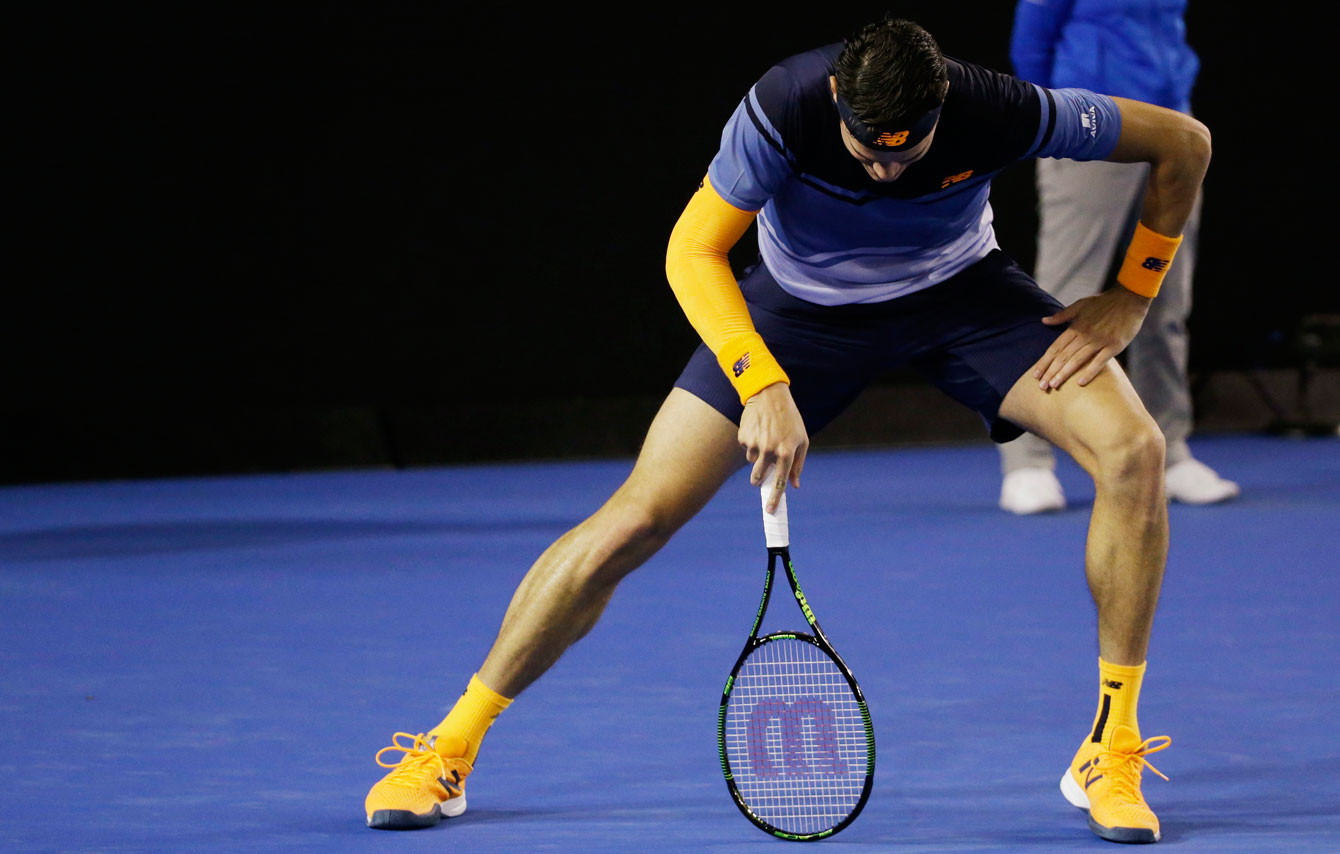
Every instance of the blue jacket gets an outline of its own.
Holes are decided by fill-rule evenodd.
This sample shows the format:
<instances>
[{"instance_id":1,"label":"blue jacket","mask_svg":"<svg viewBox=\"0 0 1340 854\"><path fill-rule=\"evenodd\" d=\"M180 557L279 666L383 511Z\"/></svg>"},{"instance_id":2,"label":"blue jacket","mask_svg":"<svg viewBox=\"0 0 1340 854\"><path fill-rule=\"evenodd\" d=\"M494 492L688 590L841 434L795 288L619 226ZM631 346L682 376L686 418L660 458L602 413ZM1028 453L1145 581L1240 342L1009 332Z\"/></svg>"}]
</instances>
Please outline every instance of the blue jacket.
<instances>
[{"instance_id":1,"label":"blue jacket","mask_svg":"<svg viewBox=\"0 0 1340 854\"><path fill-rule=\"evenodd\" d=\"M1190 96L1199 68L1199 58L1186 42L1184 16L1188 0L1020 0L1016 8L1010 47L1011 59L1018 77L1048 88L1080 87L1107 94L1144 101L1189 113Z\"/></svg>"}]
</instances>

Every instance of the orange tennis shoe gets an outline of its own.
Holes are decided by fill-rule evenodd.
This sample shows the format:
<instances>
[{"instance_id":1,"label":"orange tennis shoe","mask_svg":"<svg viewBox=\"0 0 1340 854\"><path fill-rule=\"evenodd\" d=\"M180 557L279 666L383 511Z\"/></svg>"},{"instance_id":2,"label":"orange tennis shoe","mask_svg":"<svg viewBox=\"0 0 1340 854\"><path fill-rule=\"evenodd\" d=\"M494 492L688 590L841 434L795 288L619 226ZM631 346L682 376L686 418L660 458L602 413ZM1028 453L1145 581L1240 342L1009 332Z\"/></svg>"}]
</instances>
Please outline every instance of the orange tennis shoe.
<instances>
[{"instance_id":1,"label":"orange tennis shoe","mask_svg":"<svg viewBox=\"0 0 1340 854\"><path fill-rule=\"evenodd\" d=\"M1085 740L1060 783L1061 792L1071 804L1088 812L1088 826L1097 836L1110 841L1126 843L1152 843L1160 840L1160 822L1145 801L1141 791L1142 769L1147 766L1162 778L1169 779L1145 760L1147 755L1167 748L1172 740L1167 736L1159 736L1142 742L1135 731L1125 725L1114 728L1108 745Z\"/></svg>"},{"instance_id":2,"label":"orange tennis shoe","mask_svg":"<svg viewBox=\"0 0 1340 854\"><path fill-rule=\"evenodd\" d=\"M436 737L398 732L393 737L393 744L380 750L376 756L377 764L392 770L371 788L365 800L365 809L368 827L376 829L403 830L434 826L443 818L459 816L467 809L464 788L466 778L472 771L472 765L462 758L445 755L438 750L444 746ZM398 763L388 763L382 760L383 754L395 751L403 753ZM401 738L408 739L410 743L402 743Z\"/></svg>"}]
</instances>

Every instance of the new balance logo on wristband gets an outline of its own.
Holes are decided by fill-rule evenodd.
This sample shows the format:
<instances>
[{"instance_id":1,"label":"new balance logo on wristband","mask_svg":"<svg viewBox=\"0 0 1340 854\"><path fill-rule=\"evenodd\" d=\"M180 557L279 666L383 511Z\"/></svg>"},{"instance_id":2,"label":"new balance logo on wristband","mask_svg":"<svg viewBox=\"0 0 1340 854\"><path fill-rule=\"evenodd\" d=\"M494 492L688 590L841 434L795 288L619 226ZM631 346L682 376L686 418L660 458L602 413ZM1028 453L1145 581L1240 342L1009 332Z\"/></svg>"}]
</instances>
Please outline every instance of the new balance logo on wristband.
<instances>
[{"instance_id":1,"label":"new balance logo on wristband","mask_svg":"<svg viewBox=\"0 0 1340 854\"><path fill-rule=\"evenodd\" d=\"M750 355L747 351L744 355L733 364L732 369L735 377L738 378L750 367Z\"/></svg>"},{"instance_id":2,"label":"new balance logo on wristband","mask_svg":"<svg viewBox=\"0 0 1340 854\"><path fill-rule=\"evenodd\" d=\"M1156 272L1163 272L1170 264L1169 260L1153 257L1146 258L1141 266L1146 269Z\"/></svg>"}]
</instances>

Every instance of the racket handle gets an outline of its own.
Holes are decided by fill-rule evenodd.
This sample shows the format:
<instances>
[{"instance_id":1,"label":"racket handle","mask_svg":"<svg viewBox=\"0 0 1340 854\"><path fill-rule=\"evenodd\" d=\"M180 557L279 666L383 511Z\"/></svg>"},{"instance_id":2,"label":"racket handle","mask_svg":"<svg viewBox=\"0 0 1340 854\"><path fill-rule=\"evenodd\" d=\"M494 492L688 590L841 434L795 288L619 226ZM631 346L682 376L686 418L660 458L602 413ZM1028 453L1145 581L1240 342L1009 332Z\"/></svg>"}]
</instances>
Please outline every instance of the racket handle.
<instances>
[{"instance_id":1,"label":"racket handle","mask_svg":"<svg viewBox=\"0 0 1340 854\"><path fill-rule=\"evenodd\" d=\"M776 466L770 466L765 473L760 489L763 512L763 521L767 547L772 548L782 548L789 547L789 526L785 490L781 494L774 514L769 514L766 509L775 485Z\"/></svg>"}]
</instances>

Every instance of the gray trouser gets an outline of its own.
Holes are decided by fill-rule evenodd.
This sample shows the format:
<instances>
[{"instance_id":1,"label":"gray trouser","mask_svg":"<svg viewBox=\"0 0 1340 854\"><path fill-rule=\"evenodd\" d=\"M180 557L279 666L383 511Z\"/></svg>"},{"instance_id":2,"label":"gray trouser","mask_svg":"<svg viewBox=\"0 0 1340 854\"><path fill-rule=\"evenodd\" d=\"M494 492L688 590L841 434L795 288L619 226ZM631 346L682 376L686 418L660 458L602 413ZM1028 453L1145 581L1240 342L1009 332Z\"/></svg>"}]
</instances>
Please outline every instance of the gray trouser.
<instances>
[{"instance_id":1,"label":"gray trouser","mask_svg":"<svg viewBox=\"0 0 1340 854\"><path fill-rule=\"evenodd\" d=\"M1084 297L1097 294L1114 280L1139 216L1149 165L1045 159L1036 161L1039 208L1039 229L1035 278L1039 285L1067 306ZM1125 367L1134 388L1163 431L1167 445L1168 466L1191 457L1186 440L1193 422L1187 370L1189 348L1186 321L1190 312L1201 203L1198 197L1179 250L1139 332L1125 352ZM1029 433L1000 447L1003 472L1029 466L1055 468L1052 445Z\"/></svg>"}]
</instances>

